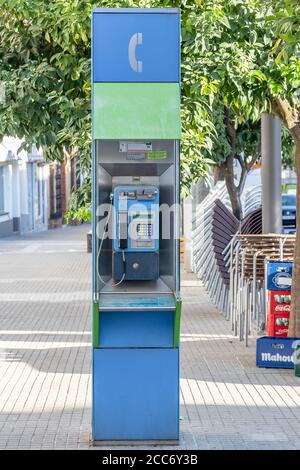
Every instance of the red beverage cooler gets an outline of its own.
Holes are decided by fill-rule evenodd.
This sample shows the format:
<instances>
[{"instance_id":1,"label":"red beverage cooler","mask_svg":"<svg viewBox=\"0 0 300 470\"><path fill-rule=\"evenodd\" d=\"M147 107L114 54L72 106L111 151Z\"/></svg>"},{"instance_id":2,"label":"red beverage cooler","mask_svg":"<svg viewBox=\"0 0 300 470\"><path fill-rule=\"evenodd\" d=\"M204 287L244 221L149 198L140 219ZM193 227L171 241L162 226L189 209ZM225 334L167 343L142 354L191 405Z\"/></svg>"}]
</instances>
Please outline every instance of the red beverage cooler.
<instances>
[{"instance_id":1,"label":"red beverage cooler","mask_svg":"<svg viewBox=\"0 0 300 470\"><path fill-rule=\"evenodd\" d=\"M290 313L291 303L291 290L282 291L284 290L269 290L268 293L267 316L267 335L270 336L284 337L288 336L288 329Z\"/></svg>"}]
</instances>

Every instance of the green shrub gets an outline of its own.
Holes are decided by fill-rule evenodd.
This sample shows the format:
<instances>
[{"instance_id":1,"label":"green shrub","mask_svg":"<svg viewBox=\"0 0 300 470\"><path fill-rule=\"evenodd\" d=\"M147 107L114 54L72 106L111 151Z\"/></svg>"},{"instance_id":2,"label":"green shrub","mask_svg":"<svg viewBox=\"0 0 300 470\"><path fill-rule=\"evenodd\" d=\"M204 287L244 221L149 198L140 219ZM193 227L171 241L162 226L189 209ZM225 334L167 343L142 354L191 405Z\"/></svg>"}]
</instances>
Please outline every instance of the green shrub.
<instances>
[{"instance_id":1,"label":"green shrub","mask_svg":"<svg viewBox=\"0 0 300 470\"><path fill-rule=\"evenodd\" d=\"M80 187L73 190L70 196L69 201L69 207L67 211L64 216L65 223L68 224L73 221L81 223L86 222L92 222L92 215L91 192L91 182L90 178L86 178L86 179Z\"/></svg>"}]
</instances>

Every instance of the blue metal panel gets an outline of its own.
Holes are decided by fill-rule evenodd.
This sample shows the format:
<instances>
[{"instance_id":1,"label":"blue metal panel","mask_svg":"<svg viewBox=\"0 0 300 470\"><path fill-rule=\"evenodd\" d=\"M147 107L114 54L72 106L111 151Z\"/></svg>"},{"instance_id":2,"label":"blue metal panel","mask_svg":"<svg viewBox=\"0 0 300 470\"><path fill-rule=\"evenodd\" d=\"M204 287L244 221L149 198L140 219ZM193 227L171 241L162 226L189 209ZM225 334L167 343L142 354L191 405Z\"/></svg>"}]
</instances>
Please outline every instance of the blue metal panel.
<instances>
[{"instance_id":1,"label":"blue metal panel","mask_svg":"<svg viewBox=\"0 0 300 470\"><path fill-rule=\"evenodd\" d=\"M164 9L159 15L157 11L153 12L123 11L119 9L112 12L97 11L93 13L93 82L180 82L180 22L179 11L172 9L169 13Z\"/></svg>"},{"instance_id":2,"label":"blue metal panel","mask_svg":"<svg viewBox=\"0 0 300 470\"><path fill-rule=\"evenodd\" d=\"M129 251L125 253L115 251L113 254L113 278L115 281L119 281L124 277L124 281L149 281L158 280L159 276L159 252L131 252Z\"/></svg>"},{"instance_id":3,"label":"blue metal panel","mask_svg":"<svg viewBox=\"0 0 300 470\"><path fill-rule=\"evenodd\" d=\"M267 264L267 290L290 290L291 288L292 274L292 270L293 262L277 262L269 261Z\"/></svg>"},{"instance_id":4,"label":"blue metal panel","mask_svg":"<svg viewBox=\"0 0 300 470\"><path fill-rule=\"evenodd\" d=\"M132 310L134 311L127 310L123 311L100 311L99 332L99 346L111 348L116 347L151 347L156 348L169 347L173 347L174 323L174 319L175 311L146 310L142 311Z\"/></svg>"},{"instance_id":5,"label":"blue metal panel","mask_svg":"<svg viewBox=\"0 0 300 470\"><path fill-rule=\"evenodd\" d=\"M93 371L94 375L93 392L93 399L94 440L120 440L179 439L179 370L178 349L95 349L94 354Z\"/></svg>"},{"instance_id":6,"label":"blue metal panel","mask_svg":"<svg viewBox=\"0 0 300 470\"><path fill-rule=\"evenodd\" d=\"M296 338L284 337L269 337L265 336L267 337L262 337L257 340L256 351L256 364L258 367L273 368L294 368L294 355L296 344L300 339Z\"/></svg>"}]
</instances>

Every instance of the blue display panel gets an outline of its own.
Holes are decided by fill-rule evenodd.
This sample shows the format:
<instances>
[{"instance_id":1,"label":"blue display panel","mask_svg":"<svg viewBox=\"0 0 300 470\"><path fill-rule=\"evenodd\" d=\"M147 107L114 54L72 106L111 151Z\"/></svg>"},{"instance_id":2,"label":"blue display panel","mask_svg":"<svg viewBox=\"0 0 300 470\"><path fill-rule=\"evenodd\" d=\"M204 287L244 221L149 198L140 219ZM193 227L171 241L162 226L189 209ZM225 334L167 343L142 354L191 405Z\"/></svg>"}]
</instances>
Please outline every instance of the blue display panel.
<instances>
[{"instance_id":1,"label":"blue display panel","mask_svg":"<svg viewBox=\"0 0 300 470\"><path fill-rule=\"evenodd\" d=\"M137 10L130 13L118 9L111 13L99 10L93 11L93 82L180 82L179 64L180 57L180 20L179 11L175 9L165 10L161 9L158 13L143 10L142 14Z\"/></svg>"},{"instance_id":2,"label":"blue display panel","mask_svg":"<svg viewBox=\"0 0 300 470\"><path fill-rule=\"evenodd\" d=\"M178 349L95 349L93 364L94 373L93 394L93 436L95 440L152 440L167 439L174 440L179 438L179 392Z\"/></svg>"},{"instance_id":3,"label":"blue display panel","mask_svg":"<svg viewBox=\"0 0 300 470\"><path fill-rule=\"evenodd\" d=\"M291 290L292 280L292 272L293 262L287 262L267 261L267 290Z\"/></svg>"},{"instance_id":4,"label":"blue display panel","mask_svg":"<svg viewBox=\"0 0 300 470\"><path fill-rule=\"evenodd\" d=\"M155 309L157 308L161 310L163 309L168 310L175 309L176 306L174 294L134 294L122 293L122 295L106 294L100 295L99 304L100 309L106 310L110 309L110 310L126 308L133 309Z\"/></svg>"},{"instance_id":5,"label":"blue display panel","mask_svg":"<svg viewBox=\"0 0 300 470\"><path fill-rule=\"evenodd\" d=\"M100 311L99 334L99 347L117 348L120 347L138 347L142 348L149 347L157 348L168 347L173 347L174 335L174 322L175 310L168 311L162 310L146 310L142 311L134 310L125 310L121 311Z\"/></svg>"}]
</instances>

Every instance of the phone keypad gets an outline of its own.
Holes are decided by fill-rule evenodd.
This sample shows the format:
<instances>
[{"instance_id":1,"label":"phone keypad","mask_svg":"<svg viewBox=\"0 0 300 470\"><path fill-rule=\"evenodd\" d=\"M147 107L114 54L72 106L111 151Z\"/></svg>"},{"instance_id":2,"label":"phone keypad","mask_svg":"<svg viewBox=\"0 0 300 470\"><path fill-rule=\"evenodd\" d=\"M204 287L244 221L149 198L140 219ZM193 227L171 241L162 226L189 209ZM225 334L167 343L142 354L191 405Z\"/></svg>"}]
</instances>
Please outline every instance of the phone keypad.
<instances>
[{"instance_id":1,"label":"phone keypad","mask_svg":"<svg viewBox=\"0 0 300 470\"><path fill-rule=\"evenodd\" d=\"M139 237L144 238L151 238L152 236L152 224L138 224L137 227L137 232Z\"/></svg>"}]
</instances>

